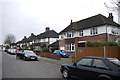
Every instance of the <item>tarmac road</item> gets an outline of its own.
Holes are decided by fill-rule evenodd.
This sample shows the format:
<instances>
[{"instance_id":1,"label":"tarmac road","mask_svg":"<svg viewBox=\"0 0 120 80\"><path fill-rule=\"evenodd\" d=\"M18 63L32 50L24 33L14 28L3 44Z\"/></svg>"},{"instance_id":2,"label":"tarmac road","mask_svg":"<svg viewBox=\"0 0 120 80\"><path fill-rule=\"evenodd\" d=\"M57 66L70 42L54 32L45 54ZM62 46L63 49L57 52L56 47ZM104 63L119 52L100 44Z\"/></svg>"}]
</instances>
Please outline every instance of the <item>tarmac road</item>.
<instances>
[{"instance_id":1,"label":"tarmac road","mask_svg":"<svg viewBox=\"0 0 120 80\"><path fill-rule=\"evenodd\" d=\"M2 52L2 78L62 78L61 74L59 70L59 66L54 64L49 63L42 60L36 61L25 61L18 59L15 58L15 55L11 55L6 53L7 52Z\"/></svg>"}]
</instances>

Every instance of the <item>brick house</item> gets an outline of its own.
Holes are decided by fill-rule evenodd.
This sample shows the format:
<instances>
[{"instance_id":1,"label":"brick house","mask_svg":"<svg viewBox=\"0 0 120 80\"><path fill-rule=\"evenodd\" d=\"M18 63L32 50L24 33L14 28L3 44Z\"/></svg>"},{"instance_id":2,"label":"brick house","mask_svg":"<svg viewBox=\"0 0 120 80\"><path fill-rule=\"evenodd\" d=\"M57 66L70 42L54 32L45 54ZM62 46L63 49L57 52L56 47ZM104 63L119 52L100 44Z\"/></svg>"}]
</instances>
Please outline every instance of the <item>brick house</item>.
<instances>
[{"instance_id":1,"label":"brick house","mask_svg":"<svg viewBox=\"0 0 120 80\"><path fill-rule=\"evenodd\" d=\"M106 42L111 41L115 41L118 36L120 36L120 25L113 21L113 19L112 12L111 14L110 12L108 17L106 17L100 14L84 19L76 22L72 22L72 19L70 25L68 26L59 33L59 48L62 50L64 50L68 52L74 53L75 51L75 46L76 48L78 47L78 43L82 43L81 44L88 41Z\"/></svg>"},{"instance_id":2,"label":"brick house","mask_svg":"<svg viewBox=\"0 0 120 80\"><path fill-rule=\"evenodd\" d=\"M58 40L59 36L57 32L53 30L50 30L49 26L48 28L47 26L45 32L42 33L36 36L33 46L35 51L41 51L43 47L47 47L51 44Z\"/></svg>"}]
</instances>

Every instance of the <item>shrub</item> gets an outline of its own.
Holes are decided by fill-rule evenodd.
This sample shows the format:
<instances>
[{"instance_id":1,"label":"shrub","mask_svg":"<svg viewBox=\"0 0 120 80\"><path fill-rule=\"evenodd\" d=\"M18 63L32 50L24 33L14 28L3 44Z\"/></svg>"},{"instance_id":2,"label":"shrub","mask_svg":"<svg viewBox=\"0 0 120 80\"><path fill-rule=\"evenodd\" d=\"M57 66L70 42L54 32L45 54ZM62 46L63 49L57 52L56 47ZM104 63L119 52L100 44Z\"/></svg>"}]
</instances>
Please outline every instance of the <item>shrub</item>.
<instances>
[{"instance_id":1,"label":"shrub","mask_svg":"<svg viewBox=\"0 0 120 80\"><path fill-rule=\"evenodd\" d=\"M49 52L49 48L45 47L43 49L42 47L42 52Z\"/></svg>"},{"instance_id":2,"label":"shrub","mask_svg":"<svg viewBox=\"0 0 120 80\"><path fill-rule=\"evenodd\" d=\"M87 42L86 45L86 47L94 47L107 46L119 46L118 43L114 42L107 42L103 43L99 42Z\"/></svg>"},{"instance_id":3,"label":"shrub","mask_svg":"<svg viewBox=\"0 0 120 80\"><path fill-rule=\"evenodd\" d=\"M86 45L88 47L98 47L102 46L102 43L98 42L87 42Z\"/></svg>"},{"instance_id":4,"label":"shrub","mask_svg":"<svg viewBox=\"0 0 120 80\"><path fill-rule=\"evenodd\" d=\"M104 45L102 46L119 46L118 43L114 42L107 42L102 44Z\"/></svg>"},{"instance_id":5,"label":"shrub","mask_svg":"<svg viewBox=\"0 0 120 80\"><path fill-rule=\"evenodd\" d=\"M58 50L60 48L56 48L55 47L51 48L51 51L54 52L54 50Z\"/></svg>"}]
</instances>

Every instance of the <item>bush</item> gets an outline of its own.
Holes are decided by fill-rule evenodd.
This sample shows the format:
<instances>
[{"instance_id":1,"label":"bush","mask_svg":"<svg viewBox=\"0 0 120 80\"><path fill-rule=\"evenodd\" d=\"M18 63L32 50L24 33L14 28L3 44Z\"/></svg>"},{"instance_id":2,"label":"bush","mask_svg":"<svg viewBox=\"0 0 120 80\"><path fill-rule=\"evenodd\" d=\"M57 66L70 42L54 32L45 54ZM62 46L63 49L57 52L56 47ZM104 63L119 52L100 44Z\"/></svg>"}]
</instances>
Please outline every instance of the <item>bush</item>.
<instances>
[{"instance_id":1,"label":"bush","mask_svg":"<svg viewBox=\"0 0 120 80\"><path fill-rule=\"evenodd\" d=\"M49 48L45 47L43 49L42 47L42 52L49 52Z\"/></svg>"},{"instance_id":2,"label":"bush","mask_svg":"<svg viewBox=\"0 0 120 80\"><path fill-rule=\"evenodd\" d=\"M7 49L8 49L11 47L9 46L4 47Z\"/></svg>"},{"instance_id":3,"label":"bush","mask_svg":"<svg viewBox=\"0 0 120 80\"><path fill-rule=\"evenodd\" d=\"M88 47L98 47L102 46L102 43L98 42L87 42L86 45Z\"/></svg>"},{"instance_id":4,"label":"bush","mask_svg":"<svg viewBox=\"0 0 120 80\"><path fill-rule=\"evenodd\" d=\"M103 43L99 42L87 42L86 45L86 47L94 47L107 46L119 46L118 43L114 42L107 42Z\"/></svg>"},{"instance_id":5,"label":"bush","mask_svg":"<svg viewBox=\"0 0 120 80\"><path fill-rule=\"evenodd\" d=\"M51 51L54 52L54 50L58 50L60 48L53 48L55 47L51 48Z\"/></svg>"},{"instance_id":6,"label":"bush","mask_svg":"<svg viewBox=\"0 0 120 80\"><path fill-rule=\"evenodd\" d=\"M104 45L102 46L119 46L118 43L114 42L107 42L102 44Z\"/></svg>"}]
</instances>

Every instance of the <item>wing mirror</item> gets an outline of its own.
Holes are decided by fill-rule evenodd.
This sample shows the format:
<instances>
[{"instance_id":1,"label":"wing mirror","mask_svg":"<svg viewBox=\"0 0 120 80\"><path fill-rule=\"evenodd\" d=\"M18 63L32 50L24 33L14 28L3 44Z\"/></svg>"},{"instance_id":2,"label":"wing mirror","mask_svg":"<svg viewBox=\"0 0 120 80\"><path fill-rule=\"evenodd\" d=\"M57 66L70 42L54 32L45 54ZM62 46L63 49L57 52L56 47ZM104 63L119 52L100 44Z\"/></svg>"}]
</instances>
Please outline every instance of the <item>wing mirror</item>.
<instances>
[{"instance_id":1,"label":"wing mirror","mask_svg":"<svg viewBox=\"0 0 120 80\"><path fill-rule=\"evenodd\" d=\"M76 66L78 64L74 63L73 66Z\"/></svg>"}]
</instances>

